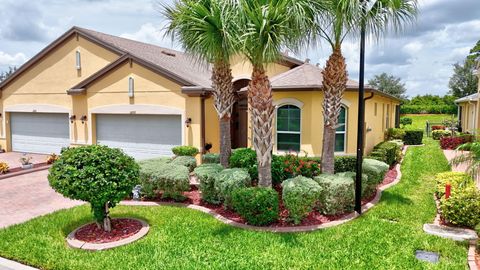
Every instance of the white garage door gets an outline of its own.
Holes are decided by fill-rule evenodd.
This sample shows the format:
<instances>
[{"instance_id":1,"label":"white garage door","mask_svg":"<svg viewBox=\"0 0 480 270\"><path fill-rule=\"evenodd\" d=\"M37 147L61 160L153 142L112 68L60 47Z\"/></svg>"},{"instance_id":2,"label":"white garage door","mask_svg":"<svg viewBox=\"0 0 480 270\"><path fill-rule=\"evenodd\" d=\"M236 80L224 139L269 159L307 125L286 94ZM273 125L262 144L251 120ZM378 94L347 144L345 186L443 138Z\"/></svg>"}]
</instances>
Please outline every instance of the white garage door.
<instances>
[{"instance_id":1,"label":"white garage door","mask_svg":"<svg viewBox=\"0 0 480 270\"><path fill-rule=\"evenodd\" d=\"M171 148L182 144L182 124L180 115L125 115L103 114L98 114L96 117L96 127L97 143L111 147L122 149L124 152L138 160L164 156L172 156Z\"/></svg>"},{"instance_id":2,"label":"white garage door","mask_svg":"<svg viewBox=\"0 0 480 270\"><path fill-rule=\"evenodd\" d=\"M12 112L10 115L10 120L12 147L13 151L21 152L38 153L46 154L55 153L59 153L62 147L68 147L70 143L69 134L69 125L68 114L58 113L28 113Z\"/></svg>"}]
</instances>

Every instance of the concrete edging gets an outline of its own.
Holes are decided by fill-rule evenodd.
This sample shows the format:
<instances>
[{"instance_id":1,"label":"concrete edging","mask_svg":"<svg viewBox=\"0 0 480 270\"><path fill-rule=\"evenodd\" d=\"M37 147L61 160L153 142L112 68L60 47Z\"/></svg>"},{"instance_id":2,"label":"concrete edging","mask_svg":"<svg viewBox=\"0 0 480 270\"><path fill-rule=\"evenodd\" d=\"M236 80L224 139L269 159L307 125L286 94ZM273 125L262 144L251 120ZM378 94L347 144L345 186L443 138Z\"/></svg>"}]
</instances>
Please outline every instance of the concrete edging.
<instances>
[{"instance_id":1,"label":"concrete edging","mask_svg":"<svg viewBox=\"0 0 480 270\"><path fill-rule=\"evenodd\" d=\"M241 223L228 219L208 208L201 206L190 204L177 203L157 202L127 201L122 201L119 205L134 206L169 206L182 207L196 210L210 215L216 219L227 225L247 230L268 232L281 233L304 232L309 232L341 225L358 217L358 213L354 212L347 215L338 220L318 225L287 227L263 227L250 225ZM397 174L395 181L379 188L374 198L369 202L362 206L362 212L365 212L369 210L379 202L383 191L399 183L402 175L400 169L403 158L395 167ZM404 156L408 147L408 146L405 146L402 152Z\"/></svg>"},{"instance_id":2,"label":"concrete edging","mask_svg":"<svg viewBox=\"0 0 480 270\"><path fill-rule=\"evenodd\" d=\"M73 231L67 236L66 241L70 247L80 249L93 251L97 251L109 249L128 244L138 240L145 236L148 232L150 227L149 227L148 223L143 220L135 218L129 218L127 219L137 220L142 224L142 228L136 234L124 239L118 241L106 243L90 243L82 241L75 239L75 233L81 228L92 223L87 224L81 226Z\"/></svg>"},{"instance_id":3,"label":"concrete edging","mask_svg":"<svg viewBox=\"0 0 480 270\"><path fill-rule=\"evenodd\" d=\"M30 169L26 169L19 171L11 173L4 174L0 175L0 180L22 175L40 171L48 169L52 166L50 165L44 165L34 168Z\"/></svg>"}]
</instances>

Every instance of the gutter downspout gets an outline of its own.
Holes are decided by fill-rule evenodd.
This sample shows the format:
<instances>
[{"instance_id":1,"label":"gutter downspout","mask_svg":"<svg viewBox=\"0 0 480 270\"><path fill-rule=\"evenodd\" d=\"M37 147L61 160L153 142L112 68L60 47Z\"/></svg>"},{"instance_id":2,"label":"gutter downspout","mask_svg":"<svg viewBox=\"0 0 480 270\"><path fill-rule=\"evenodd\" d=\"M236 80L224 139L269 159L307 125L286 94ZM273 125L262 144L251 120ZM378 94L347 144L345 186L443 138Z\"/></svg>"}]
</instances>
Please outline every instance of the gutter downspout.
<instances>
[{"instance_id":1,"label":"gutter downspout","mask_svg":"<svg viewBox=\"0 0 480 270\"><path fill-rule=\"evenodd\" d=\"M201 150L202 155L205 154L205 140L206 134L205 136L206 131L205 126L206 121L205 116L205 94L203 94L199 97L201 97L201 132L200 136Z\"/></svg>"}]
</instances>

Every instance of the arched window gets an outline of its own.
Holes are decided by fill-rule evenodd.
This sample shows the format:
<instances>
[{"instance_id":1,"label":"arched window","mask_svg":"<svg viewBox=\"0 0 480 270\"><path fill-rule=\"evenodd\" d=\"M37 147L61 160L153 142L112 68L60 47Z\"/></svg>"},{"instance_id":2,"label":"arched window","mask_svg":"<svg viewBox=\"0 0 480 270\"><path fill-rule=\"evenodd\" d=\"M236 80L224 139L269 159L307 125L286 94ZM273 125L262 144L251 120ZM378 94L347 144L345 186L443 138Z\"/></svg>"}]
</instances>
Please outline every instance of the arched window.
<instances>
[{"instance_id":1,"label":"arched window","mask_svg":"<svg viewBox=\"0 0 480 270\"><path fill-rule=\"evenodd\" d=\"M300 151L301 117L301 109L294 105L283 105L277 109L277 119L276 123L277 127L277 151Z\"/></svg>"},{"instance_id":2,"label":"arched window","mask_svg":"<svg viewBox=\"0 0 480 270\"><path fill-rule=\"evenodd\" d=\"M338 126L336 130L335 147L335 152L345 152L346 150L346 143L347 123L347 111L346 107L342 106L341 109L338 120Z\"/></svg>"}]
</instances>

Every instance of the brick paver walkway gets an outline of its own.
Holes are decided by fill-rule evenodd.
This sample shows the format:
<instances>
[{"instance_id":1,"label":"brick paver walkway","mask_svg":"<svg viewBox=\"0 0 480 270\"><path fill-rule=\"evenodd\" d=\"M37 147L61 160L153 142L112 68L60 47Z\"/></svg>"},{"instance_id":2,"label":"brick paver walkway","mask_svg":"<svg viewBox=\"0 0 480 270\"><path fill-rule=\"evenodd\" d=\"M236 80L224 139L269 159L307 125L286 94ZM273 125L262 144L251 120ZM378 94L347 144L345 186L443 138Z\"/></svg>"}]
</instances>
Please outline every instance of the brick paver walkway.
<instances>
[{"instance_id":1,"label":"brick paver walkway","mask_svg":"<svg viewBox=\"0 0 480 270\"><path fill-rule=\"evenodd\" d=\"M53 212L60 209L68 208L79 205L83 202L68 200L50 188L47 178L48 170L45 170L0 180L0 228L6 227L13 224L21 223L33 218Z\"/></svg>"}]
</instances>

